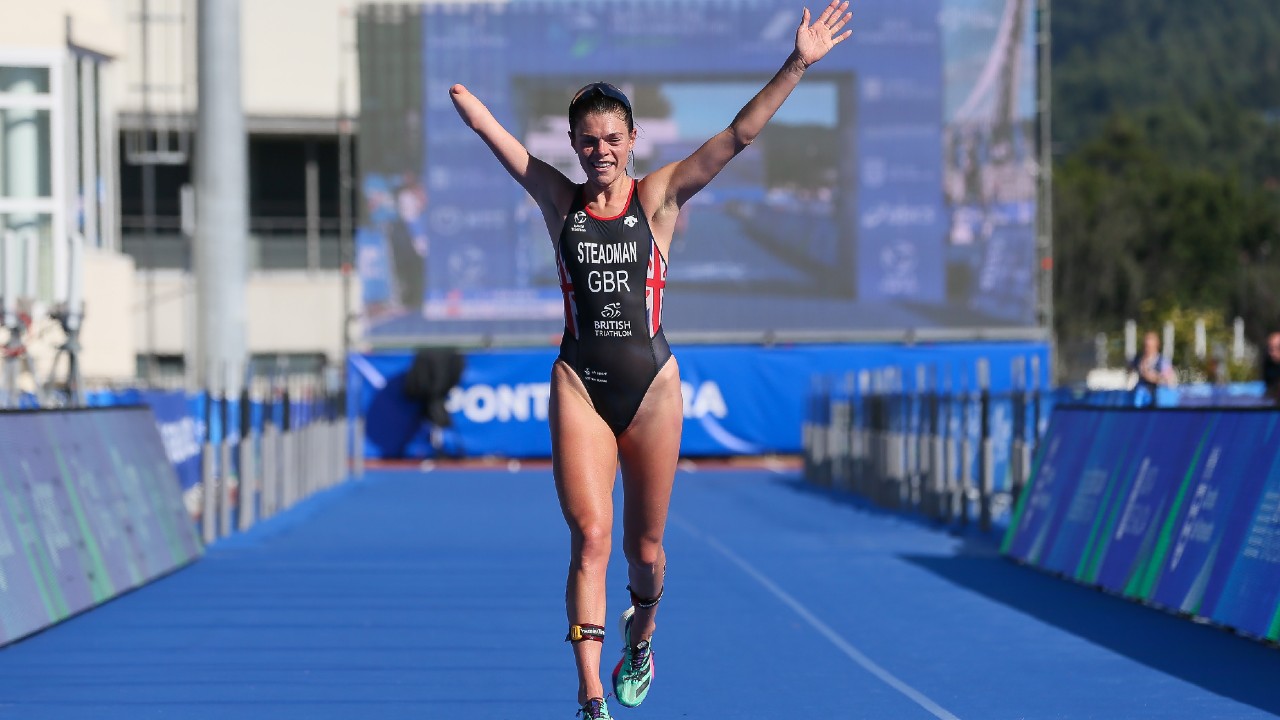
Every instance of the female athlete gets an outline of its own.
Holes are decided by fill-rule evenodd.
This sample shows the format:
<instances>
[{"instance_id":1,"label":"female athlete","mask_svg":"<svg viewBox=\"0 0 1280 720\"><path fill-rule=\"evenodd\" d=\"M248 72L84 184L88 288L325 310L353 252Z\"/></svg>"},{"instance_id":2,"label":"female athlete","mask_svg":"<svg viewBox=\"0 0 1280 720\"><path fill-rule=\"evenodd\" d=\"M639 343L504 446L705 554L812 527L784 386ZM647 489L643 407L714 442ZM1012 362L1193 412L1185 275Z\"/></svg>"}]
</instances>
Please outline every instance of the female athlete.
<instances>
[{"instance_id":1,"label":"female athlete","mask_svg":"<svg viewBox=\"0 0 1280 720\"><path fill-rule=\"evenodd\" d=\"M528 152L463 85L453 85L449 92L459 114L539 207L555 247L566 322L559 356L552 369L549 416L556 488L572 541L566 596L567 613L579 681L579 714L591 719L610 718L600 672L606 606L605 579L611 548L613 482L620 463L623 480L623 550L627 561L631 606L621 615L622 657L613 673L613 693L621 705L635 707L645 699L655 674L651 641L658 602L663 596L666 559L662 540L678 457L683 415L679 372L661 329L661 309L669 249L680 208L756 138L809 68L850 35L848 3L833 0L813 22L805 8L792 52L776 75L740 111L729 126L683 160L666 165L636 181L625 172L637 136L630 100L607 82L587 85L574 96L569 107L569 140L588 179L580 186Z\"/></svg>"}]
</instances>

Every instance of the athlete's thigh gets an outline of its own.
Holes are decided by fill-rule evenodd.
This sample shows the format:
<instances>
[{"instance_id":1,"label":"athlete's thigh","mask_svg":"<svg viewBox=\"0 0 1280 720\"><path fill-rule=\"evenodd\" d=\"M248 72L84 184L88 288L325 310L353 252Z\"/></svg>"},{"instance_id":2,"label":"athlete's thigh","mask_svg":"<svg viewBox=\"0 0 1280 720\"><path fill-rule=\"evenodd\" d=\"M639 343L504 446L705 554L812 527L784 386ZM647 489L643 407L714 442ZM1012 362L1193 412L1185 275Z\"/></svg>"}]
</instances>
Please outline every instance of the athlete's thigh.
<instances>
[{"instance_id":1,"label":"athlete's thigh","mask_svg":"<svg viewBox=\"0 0 1280 720\"><path fill-rule=\"evenodd\" d=\"M612 431L592 406L580 379L564 362L556 361L552 372L549 417L552 445L553 472L562 510L571 527L579 529L590 523L612 524L612 489L617 470L617 445Z\"/></svg>"},{"instance_id":2,"label":"athlete's thigh","mask_svg":"<svg viewBox=\"0 0 1280 720\"><path fill-rule=\"evenodd\" d=\"M678 366L673 356L654 379L632 423L618 440L624 487L624 532L629 539L644 536L656 539L661 537L666 520L678 461L683 417L683 404Z\"/></svg>"}]
</instances>

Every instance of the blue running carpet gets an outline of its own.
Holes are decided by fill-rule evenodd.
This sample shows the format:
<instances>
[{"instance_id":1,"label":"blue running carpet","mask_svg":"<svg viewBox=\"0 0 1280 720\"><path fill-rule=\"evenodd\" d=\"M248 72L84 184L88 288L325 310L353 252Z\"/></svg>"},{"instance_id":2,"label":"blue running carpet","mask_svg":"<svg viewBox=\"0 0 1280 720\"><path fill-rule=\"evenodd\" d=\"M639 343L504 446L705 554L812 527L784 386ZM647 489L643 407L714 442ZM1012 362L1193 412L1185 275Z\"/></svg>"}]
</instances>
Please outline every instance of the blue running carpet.
<instances>
[{"instance_id":1,"label":"blue running carpet","mask_svg":"<svg viewBox=\"0 0 1280 720\"><path fill-rule=\"evenodd\" d=\"M614 708L619 719L782 720L952 720L1244 720L1280 714L1280 651L1022 568L1001 559L989 538L952 535L914 519L883 513L843 494L810 487L789 472L685 468L679 476L666 540L669 556L668 584L655 641L656 677L652 694L641 709ZM130 720L147 718L302 720L338 719L565 720L574 717L576 691L563 606L568 541L548 470L379 471L319 495L241 535L217 543L195 565L0 651L0 718ZM611 566L606 673L620 653L614 620L628 597L619 537Z\"/></svg>"}]
</instances>

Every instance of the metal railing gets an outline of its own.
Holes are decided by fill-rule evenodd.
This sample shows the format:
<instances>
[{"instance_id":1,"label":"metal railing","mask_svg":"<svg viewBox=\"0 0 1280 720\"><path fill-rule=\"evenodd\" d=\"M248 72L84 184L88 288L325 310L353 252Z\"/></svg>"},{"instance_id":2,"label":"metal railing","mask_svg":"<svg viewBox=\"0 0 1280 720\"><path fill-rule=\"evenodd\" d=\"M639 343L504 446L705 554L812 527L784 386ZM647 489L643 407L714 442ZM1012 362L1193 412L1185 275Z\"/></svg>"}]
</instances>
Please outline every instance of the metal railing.
<instances>
[{"instance_id":1,"label":"metal railing","mask_svg":"<svg viewBox=\"0 0 1280 720\"><path fill-rule=\"evenodd\" d=\"M341 244L337 219L323 218L316 227L317 234L314 238L309 234L306 219L287 217L252 217L249 224L248 247L250 270L335 270L341 267ZM139 269L190 270L194 254L191 238L182 233L179 219L175 217L157 217L153 231L147 234L140 218L127 216L122 219L121 249L124 253L133 257Z\"/></svg>"},{"instance_id":2,"label":"metal railing","mask_svg":"<svg viewBox=\"0 0 1280 720\"><path fill-rule=\"evenodd\" d=\"M349 418L345 410L345 391L326 392L320 383L304 376L273 384L254 383L244 390L236 400L212 392L207 395L199 500L201 533L206 544L249 529L259 522L287 510L313 494L363 476L363 420Z\"/></svg>"},{"instance_id":3,"label":"metal railing","mask_svg":"<svg viewBox=\"0 0 1280 720\"><path fill-rule=\"evenodd\" d=\"M1025 383L1027 364L1021 359L1014 361L1012 388L998 392L990 390L989 368L980 360L975 385L959 388L923 366L910 379L901 367L852 371L838 377L820 375L813 378L803 436L805 478L816 484L852 492L886 508L917 512L935 521L962 526L974 524L986 532L1012 506L1030 476L1032 457L1045 420L1043 395L1037 386ZM1040 376L1034 357L1029 377Z\"/></svg>"}]
</instances>

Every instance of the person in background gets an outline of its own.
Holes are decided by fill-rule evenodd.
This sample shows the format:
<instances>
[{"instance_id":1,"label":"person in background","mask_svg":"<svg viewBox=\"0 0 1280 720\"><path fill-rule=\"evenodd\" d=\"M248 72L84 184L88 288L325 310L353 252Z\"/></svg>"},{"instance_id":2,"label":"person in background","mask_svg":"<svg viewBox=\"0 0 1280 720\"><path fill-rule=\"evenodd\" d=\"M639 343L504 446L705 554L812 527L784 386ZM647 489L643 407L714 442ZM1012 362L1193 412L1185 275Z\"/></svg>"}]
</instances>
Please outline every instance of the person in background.
<instances>
[{"instance_id":1,"label":"person in background","mask_svg":"<svg viewBox=\"0 0 1280 720\"><path fill-rule=\"evenodd\" d=\"M424 218L427 202L425 189L414 177L394 190L395 214L386 225L386 232L396 284L398 304L412 315L422 315L425 297L428 249Z\"/></svg>"},{"instance_id":2,"label":"person in background","mask_svg":"<svg viewBox=\"0 0 1280 720\"><path fill-rule=\"evenodd\" d=\"M1144 335L1142 351L1132 359L1129 370L1137 376L1137 384L1135 388L1136 404L1140 406L1155 406L1158 387L1173 387L1177 385L1177 379L1171 361L1162 354L1160 339L1155 332L1148 332Z\"/></svg>"},{"instance_id":3,"label":"person in background","mask_svg":"<svg viewBox=\"0 0 1280 720\"><path fill-rule=\"evenodd\" d=\"M1265 396L1270 399L1276 404L1280 406L1280 331L1272 333L1268 336L1262 357L1261 374L1265 389Z\"/></svg>"}]
</instances>

